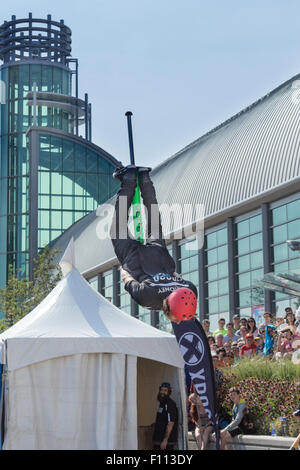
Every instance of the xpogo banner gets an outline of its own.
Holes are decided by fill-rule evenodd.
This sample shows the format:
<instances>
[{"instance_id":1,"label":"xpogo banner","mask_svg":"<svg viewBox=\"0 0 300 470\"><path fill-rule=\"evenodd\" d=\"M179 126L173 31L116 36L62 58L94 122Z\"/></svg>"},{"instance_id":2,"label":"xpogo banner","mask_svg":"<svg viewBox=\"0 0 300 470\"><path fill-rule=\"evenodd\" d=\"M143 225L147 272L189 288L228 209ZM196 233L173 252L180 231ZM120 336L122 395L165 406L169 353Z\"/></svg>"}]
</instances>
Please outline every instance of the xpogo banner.
<instances>
[{"instance_id":1,"label":"xpogo banner","mask_svg":"<svg viewBox=\"0 0 300 470\"><path fill-rule=\"evenodd\" d=\"M178 324L172 323L173 330L180 348L182 355L195 389L201 400L205 409L215 428L216 436L216 446L219 450L219 436L218 419L216 403L215 378L211 354L206 335L200 323L196 320L183 321Z\"/></svg>"}]
</instances>

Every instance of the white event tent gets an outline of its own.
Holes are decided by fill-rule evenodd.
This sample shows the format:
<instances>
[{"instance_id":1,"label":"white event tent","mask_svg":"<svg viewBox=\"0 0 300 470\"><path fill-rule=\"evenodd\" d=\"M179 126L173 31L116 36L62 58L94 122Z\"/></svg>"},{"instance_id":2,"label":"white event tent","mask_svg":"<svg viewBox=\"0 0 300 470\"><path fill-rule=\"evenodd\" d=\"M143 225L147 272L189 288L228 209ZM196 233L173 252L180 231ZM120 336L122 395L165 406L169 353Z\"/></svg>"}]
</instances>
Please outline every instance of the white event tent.
<instances>
[{"instance_id":1,"label":"white event tent","mask_svg":"<svg viewBox=\"0 0 300 470\"><path fill-rule=\"evenodd\" d=\"M0 335L1 354L5 377L3 392L4 412L3 449L96 449L117 450L145 448L141 433L154 422L158 403L156 399L159 384L164 381L170 381L173 388L172 397L177 403L180 419L179 448L186 448L187 427L185 414L185 398L184 365L178 345L174 336L156 329L128 315L113 305L91 287L74 266L72 239L61 261L64 277L47 297L36 308L17 323Z\"/></svg>"}]
</instances>

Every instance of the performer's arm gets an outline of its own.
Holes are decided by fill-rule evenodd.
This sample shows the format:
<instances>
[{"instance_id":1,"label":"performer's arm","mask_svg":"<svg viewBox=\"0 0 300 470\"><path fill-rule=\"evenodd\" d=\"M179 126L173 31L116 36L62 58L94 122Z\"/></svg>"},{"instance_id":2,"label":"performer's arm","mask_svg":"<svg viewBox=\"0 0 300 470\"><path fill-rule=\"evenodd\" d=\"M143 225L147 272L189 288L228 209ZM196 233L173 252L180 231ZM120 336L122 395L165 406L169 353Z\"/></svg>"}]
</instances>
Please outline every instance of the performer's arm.
<instances>
[{"instance_id":1,"label":"performer's arm","mask_svg":"<svg viewBox=\"0 0 300 470\"><path fill-rule=\"evenodd\" d=\"M125 270L121 267L120 270L121 274L121 278L124 283L125 284L130 281L134 280L134 278Z\"/></svg>"}]
</instances>

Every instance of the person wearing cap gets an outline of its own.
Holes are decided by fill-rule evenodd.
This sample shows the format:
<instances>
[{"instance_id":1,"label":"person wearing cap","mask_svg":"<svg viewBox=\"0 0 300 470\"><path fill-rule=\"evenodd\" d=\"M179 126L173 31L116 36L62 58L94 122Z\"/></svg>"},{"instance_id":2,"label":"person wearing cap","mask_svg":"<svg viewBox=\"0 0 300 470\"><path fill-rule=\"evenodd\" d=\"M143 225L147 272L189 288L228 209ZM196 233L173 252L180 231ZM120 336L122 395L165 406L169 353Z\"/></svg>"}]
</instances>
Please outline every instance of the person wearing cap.
<instances>
[{"instance_id":1,"label":"person wearing cap","mask_svg":"<svg viewBox=\"0 0 300 470\"><path fill-rule=\"evenodd\" d=\"M241 359L246 358L250 358L256 355L256 345L254 341L254 337L252 333L248 333L245 337L245 346L244 344L241 348Z\"/></svg>"},{"instance_id":2,"label":"person wearing cap","mask_svg":"<svg viewBox=\"0 0 300 470\"><path fill-rule=\"evenodd\" d=\"M154 426L153 439L153 450L172 450L177 442L178 434L178 410L175 402L170 397L172 392L170 383L164 381L159 387L159 391L156 399L159 401L159 407L157 411L156 420Z\"/></svg>"},{"instance_id":3,"label":"person wearing cap","mask_svg":"<svg viewBox=\"0 0 300 470\"><path fill-rule=\"evenodd\" d=\"M263 353L264 343L264 338L260 335L258 335L254 337L254 341L256 345L256 355L260 357L261 357L265 354Z\"/></svg>"},{"instance_id":4,"label":"person wearing cap","mask_svg":"<svg viewBox=\"0 0 300 470\"><path fill-rule=\"evenodd\" d=\"M125 166L116 170L113 176L121 181L121 186L117 195L110 233L116 255L121 265L121 278L125 285L125 289L138 304L151 310L163 310L166 316L172 321L179 323L184 320L189 320L193 318L196 312L197 304L197 288L193 283L183 278L175 272L175 263L168 250L163 236L160 215L154 187L149 175L151 169L132 165ZM130 237L128 227L129 212L135 192L137 183L137 174L140 189L147 217L146 243L144 244Z\"/></svg>"}]
</instances>

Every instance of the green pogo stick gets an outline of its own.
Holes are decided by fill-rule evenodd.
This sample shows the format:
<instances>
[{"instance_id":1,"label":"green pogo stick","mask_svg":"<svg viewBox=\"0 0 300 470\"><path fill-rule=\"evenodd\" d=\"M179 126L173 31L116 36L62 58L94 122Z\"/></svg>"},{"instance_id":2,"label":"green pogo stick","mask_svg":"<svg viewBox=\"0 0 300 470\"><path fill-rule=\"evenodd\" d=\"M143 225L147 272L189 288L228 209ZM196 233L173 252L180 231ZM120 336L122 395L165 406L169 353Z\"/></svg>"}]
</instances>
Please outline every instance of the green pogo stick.
<instances>
[{"instance_id":1,"label":"green pogo stick","mask_svg":"<svg viewBox=\"0 0 300 470\"><path fill-rule=\"evenodd\" d=\"M141 197L139 185L138 174L137 170L137 183L132 203L133 214L134 232L135 239L144 245L143 230L143 226L141 206ZM132 165L135 165L135 161L133 143L132 128L132 124L131 120L132 112L129 111L125 113L127 118L128 130L129 143L130 159Z\"/></svg>"}]
</instances>

